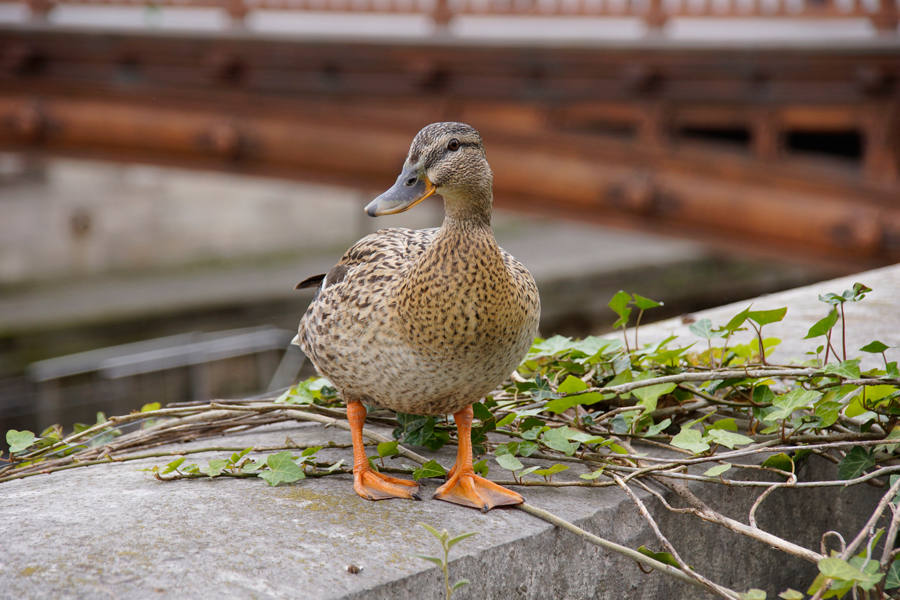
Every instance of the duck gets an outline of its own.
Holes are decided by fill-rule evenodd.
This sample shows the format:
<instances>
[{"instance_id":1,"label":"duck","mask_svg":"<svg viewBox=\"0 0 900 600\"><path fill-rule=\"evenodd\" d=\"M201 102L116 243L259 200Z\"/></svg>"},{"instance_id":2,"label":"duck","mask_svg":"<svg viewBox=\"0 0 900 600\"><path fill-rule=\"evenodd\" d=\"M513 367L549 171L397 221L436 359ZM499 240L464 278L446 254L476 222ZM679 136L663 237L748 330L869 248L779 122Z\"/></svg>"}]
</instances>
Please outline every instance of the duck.
<instances>
[{"instance_id":1,"label":"duck","mask_svg":"<svg viewBox=\"0 0 900 600\"><path fill-rule=\"evenodd\" d=\"M471 434L474 405L511 375L534 343L540 318L540 297L533 277L519 261L498 246L491 227L493 174L487 162L483 140L477 130L464 123L446 122L427 125L415 136L395 184L365 207L368 216L379 217L406 212L434 194L443 198L444 218L441 227L419 230L392 228L379 230L355 243L328 272L302 280L295 288L317 288L294 339L322 376L332 383L346 403L352 440L354 491L367 501L397 498L420 500L418 483L380 473L371 468L364 449L362 431L368 405L418 415L452 414L457 427L458 449L456 463L432 498L483 510L525 502L521 495L474 473Z\"/></svg>"}]
</instances>

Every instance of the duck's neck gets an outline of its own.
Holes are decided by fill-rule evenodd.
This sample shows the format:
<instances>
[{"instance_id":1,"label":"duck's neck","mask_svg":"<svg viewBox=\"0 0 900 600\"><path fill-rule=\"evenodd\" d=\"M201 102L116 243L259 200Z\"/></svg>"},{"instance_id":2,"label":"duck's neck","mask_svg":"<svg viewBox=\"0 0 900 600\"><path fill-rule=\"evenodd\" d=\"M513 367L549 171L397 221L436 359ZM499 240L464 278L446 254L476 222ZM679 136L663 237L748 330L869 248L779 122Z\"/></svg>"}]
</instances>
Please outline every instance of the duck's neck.
<instances>
[{"instance_id":1,"label":"duck's neck","mask_svg":"<svg viewBox=\"0 0 900 600\"><path fill-rule=\"evenodd\" d=\"M492 196L490 190L486 190L463 196L444 195L445 218L441 228L441 232L460 231L475 231L484 230L491 231Z\"/></svg>"}]
</instances>

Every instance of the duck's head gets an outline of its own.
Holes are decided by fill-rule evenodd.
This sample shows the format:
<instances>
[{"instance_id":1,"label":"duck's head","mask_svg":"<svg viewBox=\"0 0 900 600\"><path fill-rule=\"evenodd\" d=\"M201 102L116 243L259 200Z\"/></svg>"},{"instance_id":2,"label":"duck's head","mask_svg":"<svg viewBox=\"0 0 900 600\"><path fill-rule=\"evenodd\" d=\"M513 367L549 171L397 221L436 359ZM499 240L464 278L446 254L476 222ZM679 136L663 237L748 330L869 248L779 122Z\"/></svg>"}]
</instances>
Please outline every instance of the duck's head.
<instances>
[{"instance_id":1,"label":"duck's head","mask_svg":"<svg viewBox=\"0 0 900 600\"><path fill-rule=\"evenodd\" d=\"M390 215L406 211L431 195L438 194L444 197L449 216L450 209L477 214L486 212L489 220L491 202L492 174L485 157L483 142L478 132L469 125L456 122L444 122L426 126L415 136L401 173L395 184L366 207L367 214L371 216Z\"/></svg>"}]
</instances>

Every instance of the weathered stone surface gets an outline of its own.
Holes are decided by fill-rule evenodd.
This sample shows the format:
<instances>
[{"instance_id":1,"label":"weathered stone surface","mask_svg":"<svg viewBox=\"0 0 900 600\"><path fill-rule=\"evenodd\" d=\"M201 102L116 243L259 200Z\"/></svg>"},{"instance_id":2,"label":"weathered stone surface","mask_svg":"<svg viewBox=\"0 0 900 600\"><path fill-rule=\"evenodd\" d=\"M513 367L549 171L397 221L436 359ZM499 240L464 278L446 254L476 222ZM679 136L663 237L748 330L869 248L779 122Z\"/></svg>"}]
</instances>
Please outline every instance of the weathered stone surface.
<instances>
[{"instance_id":1,"label":"weathered stone surface","mask_svg":"<svg viewBox=\"0 0 900 600\"><path fill-rule=\"evenodd\" d=\"M486 514L429 499L438 482L426 481L422 502L365 502L353 493L348 475L312 480L272 488L259 480L198 480L164 483L137 469L167 462L167 457L77 469L0 484L0 596L14 598L270 598L439 599L443 593L439 570L409 553L438 554L437 543L416 523L420 521L457 533L476 530L479 534L454 548L451 579L468 578L473 582L453 597L463 599L646 599L701 598L705 595L659 574L642 575L633 562L604 551L515 509L498 509ZM804 590L816 573L815 566L690 517L669 514L652 498L645 500L666 534L677 544L685 560L716 581L740 591L759 586L772 596L789 586ZM868 300L851 308L848 351L874 338L896 345L896 293L900 287L900 269L893 267L757 300L755 308L789 305L788 321L770 332L785 339L785 356L796 355L806 347L788 345L825 313L815 294L842 290L858 280L876 289ZM879 495L878 490L859 485L853 489L820 491L782 490L767 498L759 514L761 528L816 550L821 532L831 529L853 536ZM629 546L661 549L629 499L615 489L525 488L527 500L604 537ZM190 447L224 444L237 447L280 443L287 435L297 442L349 441L347 432L300 424L281 425L215 440L190 443ZM704 488L700 493L729 516L746 521L747 510L760 489ZM800 476L807 480L834 466L812 457ZM700 314L718 323L746 306L742 304ZM646 341L680 327L675 321L643 329ZM323 458L350 458L349 450L325 449ZM452 450L444 449L437 458L448 467L453 461ZM221 453L193 455L189 460L203 464ZM358 575L344 570L350 563L364 568ZM492 462L492 477L503 472ZM563 475L578 476L575 467Z\"/></svg>"}]
</instances>

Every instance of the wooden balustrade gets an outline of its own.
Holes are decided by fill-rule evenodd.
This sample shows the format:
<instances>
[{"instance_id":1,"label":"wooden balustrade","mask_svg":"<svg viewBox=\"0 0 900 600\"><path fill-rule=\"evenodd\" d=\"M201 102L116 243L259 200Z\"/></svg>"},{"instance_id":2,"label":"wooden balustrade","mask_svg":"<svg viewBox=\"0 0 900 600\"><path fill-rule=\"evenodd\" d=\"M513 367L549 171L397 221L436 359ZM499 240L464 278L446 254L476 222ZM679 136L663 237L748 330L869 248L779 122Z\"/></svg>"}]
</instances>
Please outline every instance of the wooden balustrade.
<instances>
[{"instance_id":1,"label":"wooden balustrade","mask_svg":"<svg viewBox=\"0 0 900 600\"><path fill-rule=\"evenodd\" d=\"M878 32L896 35L900 21L900 0L579 0L0 0L0 3L27 3L35 19L42 20L57 6L140 6L174 8L220 8L226 11L236 24L241 24L249 12L259 10L284 10L357 13L410 14L429 15L439 27L445 27L454 17L466 15L563 17L567 16L604 17L635 17L644 20L649 32L658 32L672 18L710 18L845 19L862 18L869 19Z\"/></svg>"}]
</instances>

